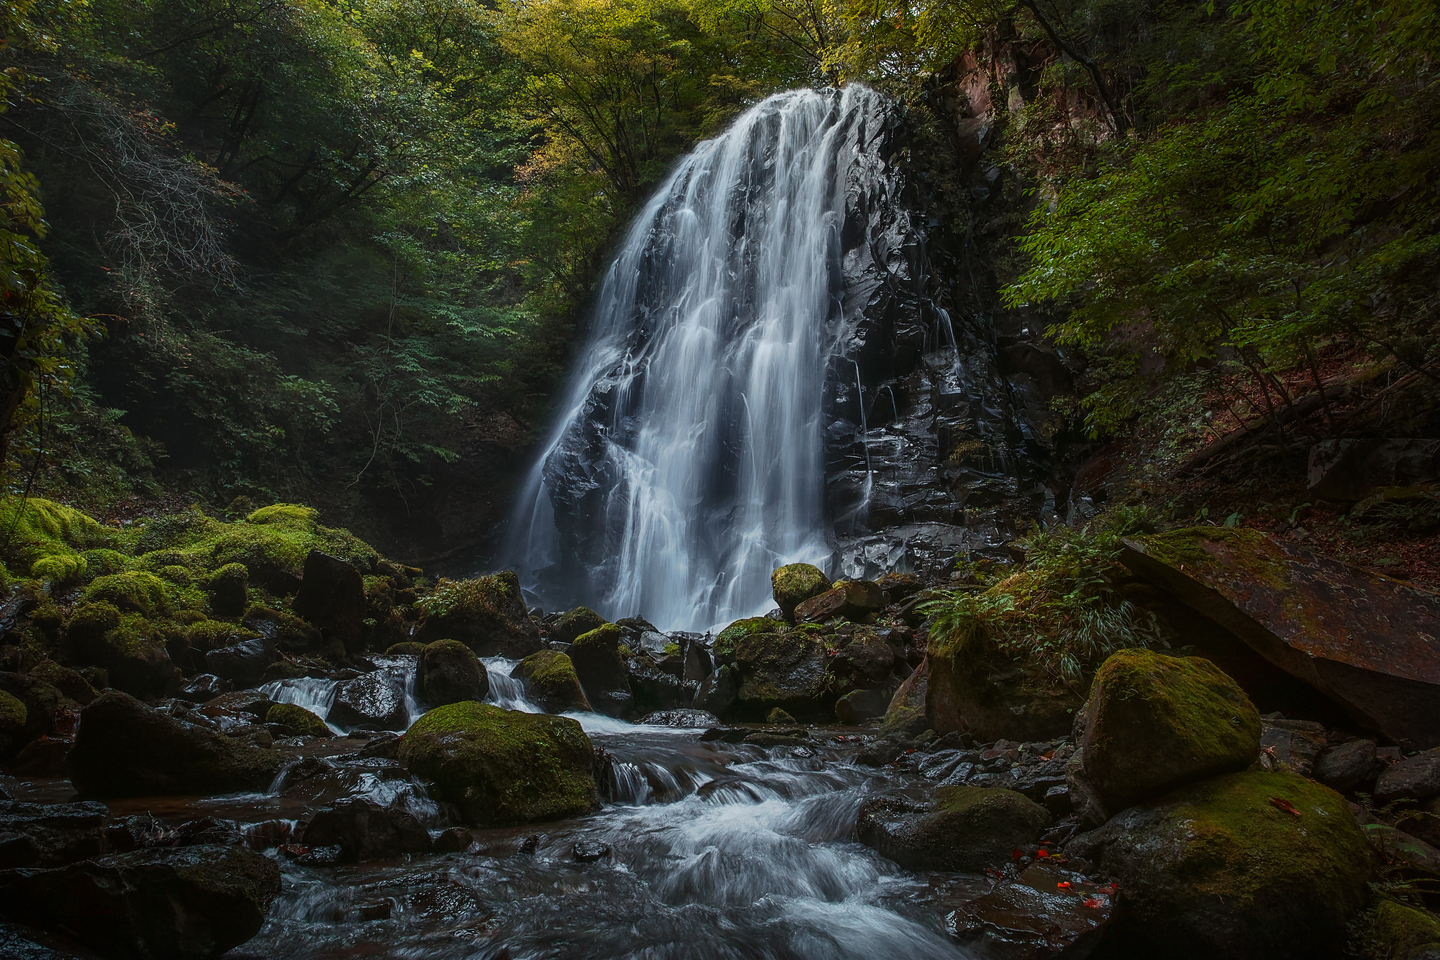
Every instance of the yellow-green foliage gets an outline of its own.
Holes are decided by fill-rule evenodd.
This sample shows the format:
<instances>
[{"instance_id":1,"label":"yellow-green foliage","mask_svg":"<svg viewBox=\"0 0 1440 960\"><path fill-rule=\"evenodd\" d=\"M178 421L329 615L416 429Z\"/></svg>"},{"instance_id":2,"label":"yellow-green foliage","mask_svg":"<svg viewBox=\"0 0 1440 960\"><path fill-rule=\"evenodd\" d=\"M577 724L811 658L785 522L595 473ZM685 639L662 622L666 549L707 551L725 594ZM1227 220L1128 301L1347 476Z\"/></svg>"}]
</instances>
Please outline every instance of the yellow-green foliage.
<instances>
[{"instance_id":1,"label":"yellow-green foliage","mask_svg":"<svg viewBox=\"0 0 1440 960\"><path fill-rule=\"evenodd\" d=\"M131 568L133 560L117 550L101 548L84 551L83 556L88 566L85 575L91 578L123 572Z\"/></svg>"},{"instance_id":2,"label":"yellow-green foliage","mask_svg":"<svg viewBox=\"0 0 1440 960\"><path fill-rule=\"evenodd\" d=\"M27 709L24 703L6 691L0 691L0 733L6 733L19 730L25 726L27 719Z\"/></svg>"},{"instance_id":3,"label":"yellow-green foliage","mask_svg":"<svg viewBox=\"0 0 1440 960\"><path fill-rule=\"evenodd\" d=\"M183 637L193 649L205 652L227 646L244 639L253 638L257 634L246 628L242 628L230 623L213 620L203 620L189 625L183 629Z\"/></svg>"},{"instance_id":4,"label":"yellow-green foliage","mask_svg":"<svg viewBox=\"0 0 1440 960\"><path fill-rule=\"evenodd\" d=\"M81 579L87 573L88 563L82 554L69 554L67 555L49 555L36 560L31 566L31 576L37 579L54 581L60 583Z\"/></svg>"},{"instance_id":5,"label":"yellow-green foliage","mask_svg":"<svg viewBox=\"0 0 1440 960\"><path fill-rule=\"evenodd\" d=\"M76 510L45 499L8 497L0 500L0 545L4 546L4 561L21 570L27 570L41 558L78 556L84 550L108 545L109 535L96 521Z\"/></svg>"},{"instance_id":6,"label":"yellow-green foliage","mask_svg":"<svg viewBox=\"0 0 1440 960\"><path fill-rule=\"evenodd\" d=\"M247 516L245 522L255 525L274 525L312 533L316 531L318 524L318 513L315 509L301 505L280 503L258 509Z\"/></svg>"},{"instance_id":7,"label":"yellow-green foliage","mask_svg":"<svg viewBox=\"0 0 1440 960\"><path fill-rule=\"evenodd\" d=\"M163 615L172 611L176 606L175 590L155 575L140 570L96 578L85 591L83 599L87 603L109 603L121 610L138 612L148 616Z\"/></svg>"}]
</instances>

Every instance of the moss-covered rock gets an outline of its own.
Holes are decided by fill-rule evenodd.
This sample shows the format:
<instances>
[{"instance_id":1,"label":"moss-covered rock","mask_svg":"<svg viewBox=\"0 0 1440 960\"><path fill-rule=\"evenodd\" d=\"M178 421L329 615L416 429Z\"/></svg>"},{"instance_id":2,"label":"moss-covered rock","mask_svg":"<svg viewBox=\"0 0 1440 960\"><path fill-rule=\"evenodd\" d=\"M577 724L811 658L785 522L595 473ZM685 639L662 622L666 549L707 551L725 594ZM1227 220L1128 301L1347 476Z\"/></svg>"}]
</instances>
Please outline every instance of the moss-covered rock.
<instances>
[{"instance_id":1,"label":"moss-covered rock","mask_svg":"<svg viewBox=\"0 0 1440 960\"><path fill-rule=\"evenodd\" d=\"M827 645L809 631L792 630L781 633L756 633L742 639L735 648L734 657L741 678L732 712L738 717L759 720L776 707L804 720L822 720L831 717L837 693L832 687L827 671L828 653Z\"/></svg>"},{"instance_id":2,"label":"moss-covered rock","mask_svg":"<svg viewBox=\"0 0 1440 960\"><path fill-rule=\"evenodd\" d=\"M343 644L327 646L319 631L309 623L285 611L253 604L246 612L242 622L245 627L276 642L279 649L293 653L307 653L320 652L344 656Z\"/></svg>"},{"instance_id":3,"label":"moss-covered rock","mask_svg":"<svg viewBox=\"0 0 1440 960\"><path fill-rule=\"evenodd\" d=\"M565 718L508 711L492 705L470 701L437 708L424 715L408 730L400 751L400 761L417 775L434 783L436 798L456 804L467 822L474 825L503 825L555 819L587 812L598 807L598 790L592 774L593 748L578 722Z\"/></svg>"},{"instance_id":4,"label":"moss-covered rock","mask_svg":"<svg viewBox=\"0 0 1440 960\"><path fill-rule=\"evenodd\" d=\"M1181 960L1222 957L1244 960L1338 957L1344 950L1347 926L1364 907L1373 854L1341 795L1291 773L1235 773L1184 787L1154 804L1129 808L1098 829L1075 839L1065 852L1098 865L1107 874L1118 879L1123 898L1123 922L1108 936L1137 956L1166 956Z\"/></svg>"},{"instance_id":5,"label":"moss-covered rock","mask_svg":"<svg viewBox=\"0 0 1440 960\"><path fill-rule=\"evenodd\" d=\"M859 840L908 869L976 872L1008 863L1014 850L1035 843L1053 818L1045 808L1012 790L969 786L954 786L937 789L933 804L920 804L897 797L879 797L866 802L858 813L856 831Z\"/></svg>"},{"instance_id":6,"label":"moss-covered rock","mask_svg":"<svg viewBox=\"0 0 1440 960\"><path fill-rule=\"evenodd\" d=\"M83 794L100 797L159 795L195 795L266 789L275 776L281 760L273 751L245 746L205 728L180 721L146 706L123 692L107 691L84 709L75 742L67 757L67 768L75 788Z\"/></svg>"},{"instance_id":7,"label":"moss-covered rock","mask_svg":"<svg viewBox=\"0 0 1440 960\"><path fill-rule=\"evenodd\" d=\"M779 725L789 724L792 725L798 722L793 716L781 708L775 707L766 717L766 722L770 724Z\"/></svg>"},{"instance_id":8,"label":"moss-covered rock","mask_svg":"<svg viewBox=\"0 0 1440 960\"><path fill-rule=\"evenodd\" d=\"M913 737L929 727L926 710L930 664L928 658L920 664L901 685L892 698L883 717L881 725L882 736L905 738Z\"/></svg>"},{"instance_id":9,"label":"moss-covered rock","mask_svg":"<svg viewBox=\"0 0 1440 960\"><path fill-rule=\"evenodd\" d=\"M92 581L83 594L83 600L87 603L108 603L122 611L137 612L147 617L162 616L173 610L172 589L159 577L151 573L140 571L131 571L123 573L99 577Z\"/></svg>"},{"instance_id":10,"label":"moss-covered rock","mask_svg":"<svg viewBox=\"0 0 1440 960\"><path fill-rule=\"evenodd\" d=\"M32 577L57 583L64 583L79 580L84 577L88 569L88 562L82 554L70 554L68 555L49 555L36 560L31 566L30 573Z\"/></svg>"},{"instance_id":11,"label":"moss-covered rock","mask_svg":"<svg viewBox=\"0 0 1440 960\"><path fill-rule=\"evenodd\" d=\"M27 672L30 677L47 683L57 689L67 698L74 701L82 706L87 705L95 699L97 692L80 672L50 660L45 660Z\"/></svg>"},{"instance_id":12,"label":"moss-covered rock","mask_svg":"<svg viewBox=\"0 0 1440 960\"><path fill-rule=\"evenodd\" d=\"M220 567L211 574L206 585L211 610L217 615L223 617L238 617L245 611L248 601L249 571L242 563L228 563Z\"/></svg>"},{"instance_id":13,"label":"moss-covered rock","mask_svg":"<svg viewBox=\"0 0 1440 960\"><path fill-rule=\"evenodd\" d=\"M1100 802L1112 812L1194 781L1247 768L1258 756L1261 728L1257 710L1236 683L1206 659L1173 657L1147 650L1125 650L1110 656L1097 672L1081 721L1083 728L1080 741L1085 776Z\"/></svg>"},{"instance_id":14,"label":"moss-covered rock","mask_svg":"<svg viewBox=\"0 0 1440 960\"><path fill-rule=\"evenodd\" d=\"M719 632L713 644L712 651L716 667L734 663L736 648L740 642L748 637L764 634L772 634L784 632L787 626L782 622L763 617L755 617L734 621Z\"/></svg>"},{"instance_id":15,"label":"moss-covered rock","mask_svg":"<svg viewBox=\"0 0 1440 960\"><path fill-rule=\"evenodd\" d=\"M420 656L417 679L421 698L428 706L435 707L469 700L483 701L488 693L489 685L486 669L469 647L455 640L438 640L424 647Z\"/></svg>"},{"instance_id":16,"label":"moss-covered rock","mask_svg":"<svg viewBox=\"0 0 1440 960\"><path fill-rule=\"evenodd\" d=\"M75 656L83 663L106 668L112 686L143 698L165 695L176 681L177 670L165 647L165 640L152 623L141 614L123 612L110 602L88 602L78 608L67 623L67 639Z\"/></svg>"},{"instance_id":17,"label":"moss-covered rock","mask_svg":"<svg viewBox=\"0 0 1440 960\"><path fill-rule=\"evenodd\" d=\"M403 642L393 644L385 650L387 655L407 655L420 656L424 651L427 645L414 641L401 641Z\"/></svg>"},{"instance_id":18,"label":"moss-covered rock","mask_svg":"<svg viewBox=\"0 0 1440 960\"><path fill-rule=\"evenodd\" d=\"M9 672L0 672L0 692L5 692L23 704L25 708L24 725L14 745L17 749L32 740L44 735L54 735L63 727L68 729L79 710L78 705L64 696L58 689L34 676Z\"/></svg>"},{"instance_id":19,"label":"moss-covered rock","mask_svg":"<svg viewBox=\"0 0 1440 960\"><path fill-rule=\"evenodd\" d=\"M481 656L503 656L521 658L539 650L542 644L538 625L530 620L516 573L506 571L464 581L440 580L429 594L416 603L424 618L417 639L427 642L440 639L458 639Z\"/></svg>"},{"instance_id":20,"label":"moss-covered rock","mask_svg":"<svg viewBox=\"0 0 1440 960\"><path fill-rule=\"evenodd\" d=\"M0 758L8 757L21 747L28 716L25 704L10 693L0 690Z\"/></svg>"},{"instance_id":21,"label":"moss-covered rock","mask_svg":"<svg viewBox=\"0 0 1440 960\"><path fill-rule=\"evenodd\" d=\"M569 655L553 650L542 650L523 659L512 671L511 677L525 682L532 697L549 713L588 712L592 709L577 676Z\"/></svg>"},{"instance_id":22,"label":"moss-covered rock","mask_svg":"<svg viewBox=\"0 0 1440 960\"><path fill-rule=\"evenodd\" d=\"M831 580L818 568L808 563L793 563L778 568L772 572L772 597L787 618L792 618L796 607L802 602L826 592L832 588Z\"/></svg>"},{"instance_id":23,"label":"moss-covered rock","mask_svg":"<svg viewBox=\"0 0 1440 960\"><path fill-rule=\"evenodd\" d=\"M571 643L580 636L605 624L605 619L588 607L580 606L564 612L551 630L551 639L558 642Z\"/></svg>"},{"instance_id":24,"label":"moss-covered rock","mask_svg":"<svg viewBox=\"0 0 1440 960\"><path fill-rule=\"evenodd\" d=\"M91 578L120 573L132 568L133 562L131 558L116 550L103 548L84 551L82 555L86 562L86 576Z\"/></svg>"},{"instance_id":25,"label":"moss-covered rock","mask_svg":"<svg viewBox=\"0 0 1440 960\"><path fill-rule=\"evenodd\" d=\"M72 508L41 498L11 498L0 499L0 529L7 530L6 559L15 571L33 570L33 565L44 558L78 557L86 550L108 546L109 534L95 520Z\"/></svg>"},{"instance_id":26,"label":"moss-covered rock","mask_svg":"<svg viewBox=\"0 0 1440 960\"><path fill-rule=\"evenodd\" d=\"M596 711L617 717L623 717L630 711L634 698L621 648L623 633L616 624L605 624L578 637L568 649L567 653L587 699Z\"/></svg>"},{"instance_id":27,"label":"moss-covered rock","mask_svg":"<svg viewBox=\"0 0 1440 960\"><path fill-rule=\"evenodd\" d=\"M1367 913L1358 927L1354 954L1364 960L1427 960L1440 955L1440 918L1426 910L1387 899L1381 900Z\"/></svg>"},{"instance_id":28,"label":"moss-covered rock","mask_svg":"<svg viewBox=\"0 0 1440 960\"><path fill-rule=\"evenodd\" d=\"M332 733L329 728L319 716L308 710L295 704L283 703L276 703L267 710L264 718L266 723L284 727L289 735L316 737L331 737Z\"/></svg>"}]
</instances>

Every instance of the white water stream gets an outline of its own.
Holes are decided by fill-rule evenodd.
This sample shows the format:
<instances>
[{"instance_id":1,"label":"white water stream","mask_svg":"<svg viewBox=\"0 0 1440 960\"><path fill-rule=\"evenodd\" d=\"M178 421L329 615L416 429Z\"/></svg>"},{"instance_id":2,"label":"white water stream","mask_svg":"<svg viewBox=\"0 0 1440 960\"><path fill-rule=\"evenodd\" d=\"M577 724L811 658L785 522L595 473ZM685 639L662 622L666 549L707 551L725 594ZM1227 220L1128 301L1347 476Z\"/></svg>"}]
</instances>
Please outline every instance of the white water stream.
<instances>
[{"instance_id":1,"label":"white water stream","mask_svg":"<svg viewBox=\"0 0 1440 960\"><path fill-rule=\"evenodd\" d=\"M551 604L589 603L608 617L641 615L664 630L708 628L770 607L770 573L780 564L799 560L827 565L832 551L825 529L821 404L826 371L835 345L843 288L841 245L847 178L879 133L885 102L872 91L854 85L841 92L803 90L772 96L744 114L728 132L689 153L639 214L605 277L594 309L591 337L574 374L565 413L530 476L512 525L512 551L524 583Z\"/></svg>"}]
</instances>

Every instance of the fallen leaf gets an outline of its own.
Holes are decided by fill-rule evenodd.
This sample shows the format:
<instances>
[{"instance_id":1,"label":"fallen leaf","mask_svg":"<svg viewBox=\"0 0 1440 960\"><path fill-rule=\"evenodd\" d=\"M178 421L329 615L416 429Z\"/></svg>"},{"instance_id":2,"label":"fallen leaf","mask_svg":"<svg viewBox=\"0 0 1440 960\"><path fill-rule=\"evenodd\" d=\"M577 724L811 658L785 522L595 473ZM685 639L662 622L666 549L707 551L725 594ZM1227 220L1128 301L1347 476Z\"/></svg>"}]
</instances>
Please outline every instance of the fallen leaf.
<instances>
[{"instance_id":1,"label":"fallen leaf","mask_svg":"<svg viewBox=\"0 0 1440 960\"><path fill-rule=\"evenodd\" d=\"M1293 803L1283 798L1273 796L1268 798L1269 803L1282 811L1295 816L1300 816L1301 812Z\"/></svg>"},{"instance_id":2,"label":"fallen leaf","mask_svg":"<svg viewBox=\"0 0 1440 960\"><path fill-rule=\"evenodd\" d=\"M1062 889L1067 889L1071 888L1072 884L1067 881L1062 881L1057 883L1057 888Z\"/></svg>"},{"instance_id":3,"label":"fallen leaf","mask_svg":"<svg viewBox=\"0 0 1440 960\"><path fill-rule=\"evenodd\" d=\"M1105 902L1102 898L1094 897L1089 897L1084 902L1084 906L1088 908L1099 908L1105 906Z\"/></svg>"},{"instance_id":4,"label":"fallen leaf","mask_svg":"<svg viewBox=\"0 0 1440 960\"><path fill-rule=\"evenodd\" d=\"M1051 856L1050 852L1042 847L1041 849L1037 851L1037 857L1042 858L1047 858Z\"/></svg>"}]
</instances>

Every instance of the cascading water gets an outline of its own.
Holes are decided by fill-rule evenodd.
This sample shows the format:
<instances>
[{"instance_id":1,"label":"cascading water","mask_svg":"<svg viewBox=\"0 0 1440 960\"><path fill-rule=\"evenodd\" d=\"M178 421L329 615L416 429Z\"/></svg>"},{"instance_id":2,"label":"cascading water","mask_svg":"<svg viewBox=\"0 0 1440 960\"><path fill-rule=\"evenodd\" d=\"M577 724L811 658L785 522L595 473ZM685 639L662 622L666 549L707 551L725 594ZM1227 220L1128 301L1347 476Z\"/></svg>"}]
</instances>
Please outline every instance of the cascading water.
<instances>
[{"instance_id":1,"label":"cascading water","mask_svg":"<svg viewBox=\"0 0 1440 960\"><path fill-rule=\"evenodd\" d=\"M590 340L574 378L567 412L534 469L511 530L522 579L547 603L587 602L609 616L641 615L665 629L705 628L768 608L771 571L786 561L827 563L834 549L826 531L822 404L827 368L842 334L846 184L884 127L885 100L873 92L854 85L842 91L796 91L773 96L745 113L728 132L687 155L637 218L601 286Z\"/></svg>"}]
</instances>

